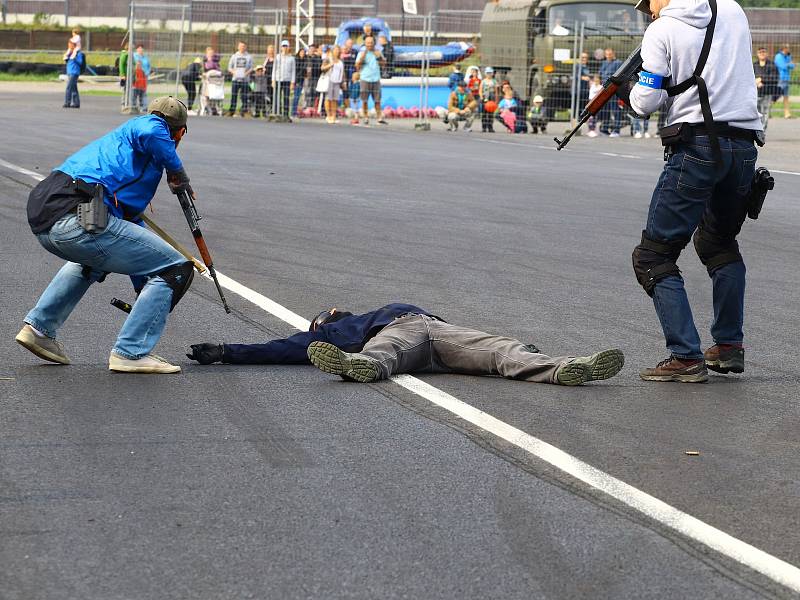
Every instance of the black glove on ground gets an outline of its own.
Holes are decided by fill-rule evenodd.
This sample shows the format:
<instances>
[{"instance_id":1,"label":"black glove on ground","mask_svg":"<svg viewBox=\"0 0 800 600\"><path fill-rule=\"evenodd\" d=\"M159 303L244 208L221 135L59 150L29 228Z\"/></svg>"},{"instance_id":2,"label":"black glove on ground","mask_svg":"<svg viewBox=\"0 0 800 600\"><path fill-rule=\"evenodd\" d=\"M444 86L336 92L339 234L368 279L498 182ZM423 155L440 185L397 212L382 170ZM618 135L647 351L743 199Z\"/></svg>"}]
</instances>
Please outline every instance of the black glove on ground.
<instances>
[{"instance_id":1,"label":"black glove on ground","mask_svg":"<svg viewBox=\"0 0 800 600\"><path fill-rule=\"evenodd\" d=\"M205 343L191 345L191 353L187 353L187 357L198 362L203 365L211 364L223 361L223 347L221 344Z\"/></svg>"}]
</instances>

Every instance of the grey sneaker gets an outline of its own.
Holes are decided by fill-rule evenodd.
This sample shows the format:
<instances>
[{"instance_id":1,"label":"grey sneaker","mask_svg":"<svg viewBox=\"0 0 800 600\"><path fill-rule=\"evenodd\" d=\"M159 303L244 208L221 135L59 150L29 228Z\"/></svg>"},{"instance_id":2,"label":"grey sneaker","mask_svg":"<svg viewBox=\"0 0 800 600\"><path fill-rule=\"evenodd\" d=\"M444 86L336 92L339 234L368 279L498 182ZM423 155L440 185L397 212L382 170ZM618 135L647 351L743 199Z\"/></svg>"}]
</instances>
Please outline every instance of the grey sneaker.
<instances>
[{"instance_id":1,"label":"grey sneaker","mask_svg":"<svg viewBox=\"0 0 800 600\"><path fill-rule=\"evenodd\" d=\"M378 381L381 377L381 371L378 361L361 354L353 354L345 353L332 344L324 342L312 342L309 346L307 352L310 360L314 366L327 373L338 375L346 379L364 383Z\"/></svg>"},{"instance_id":2,"label":"grey sneaker","mask_svg":"<svg viewBox=\"0 0 800 600\"><path fill-rule=\"evenodd\" d=\"M21 345L40 358L50 362L66 365L72 364L70 360L66 355L62 344L53 338L37 336L29 325L25 324L15 338L16 342Z\"/></svg>"},{"instance_id":3,"label":"grey sneaker","mask_svg":"<svg viewBox=\"0 0 800 600\"><path fill-rule=\"evenodd\" d=\"M617 349L611 349L596 353L587 357L576 357L560 367L556 373L556 382L562 385L573 386L591 381L607 379L617 374L622 368L624 364L624 355L622 351Z\"/></svg>"},{"instance_id":4,"label":"grey sneaker","mask_svg":"<svg viewBox=\"0 0 800 600\"><path fill-rule=\"evenodd\" d=\"M134 373L168 374L181 372L180 366L170 364L168 361L158 356L150 354L135 360L125 358L111 351L109 362L109 370L117 372Z\"/></svg>"}]
</instances>

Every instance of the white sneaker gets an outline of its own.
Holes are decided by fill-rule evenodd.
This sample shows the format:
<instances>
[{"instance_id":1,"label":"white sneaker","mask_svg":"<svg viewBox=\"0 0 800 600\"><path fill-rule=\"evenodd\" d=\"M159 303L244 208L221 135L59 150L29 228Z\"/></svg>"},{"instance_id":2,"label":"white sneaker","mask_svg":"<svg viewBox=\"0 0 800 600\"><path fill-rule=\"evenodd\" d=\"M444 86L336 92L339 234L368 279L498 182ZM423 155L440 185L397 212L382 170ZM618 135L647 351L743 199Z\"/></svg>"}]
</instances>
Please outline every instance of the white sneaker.
<instances>
[{"instance_id":1,"label":"white sneaker","mask_svg":"<svg viewBox=\"0 0 800 600\"><path fill-rule=\"evenodd\" d=\"M642 133L640 132L636 132L633 137L636 139L642 139L643 137Z\"/></svg>"},{"instance_id":2,"label":"white sneaker","mask_svg":"<svg viewBox=\"0 0 800 600\"><path fill-rule=\"evenodd\" d=\"M71 364L70 359L66 356L63 346L56 340L52 338L36 335L30 325L25 324L17 335L15 341L40 358L47 361L60 364L67 365Z\"/></svg>"},{"instance_id":3,"label":"white sneaker","mask_svg":"<svg viewBox=\"0 0 800 600\"><path fill-rule=\"evenodd\" d=\"M599 133L598 135L597 131L590 131L586 134L587 136L588 137L593 138L598 137Z\"/></svg>"},{"instance_id":4,"label":"white sneaker","mask_svg":"<svg viewBox=\"0 0 800 600\"><path fill-rule=\"evenodd\" d=\"M644 134L644 138L646 139L650 139L652 137L650 133L649 132L645 132Z\"/></svg>"},{"instance_id":5,"label":"white sneaker","mask_svg":"<svg viewBox=\"0 0 800 600\"><path fill-rule=\"evenodd\" d=\"M463 129L464 132L472 132L471 127L466 127L466 125Z\"/></svg>"},{"instance_id":6,"label":"white sneaker","mask_svg":"<svg viewBox=\"0 0 800 600\"><path fill-rule=\"evenodd\" d=\"M125 358L111 351L109 362L109 371L132 373L157 373L161 374L180 373L181 369L180 366L170 364L164 359L158 356L150 354L135 360Z\"/></svg>"},{"instance_id":7,"label":"white sneaker","mask_svg":"<svg viewBox=\"0 0 800 600\"><path fill-rule=\"evenodd\" d=\"M611 138L618 138L620 137L620 133L616 132L613 132L609 134L610 139Z\"/></svg>"}]
</instances>

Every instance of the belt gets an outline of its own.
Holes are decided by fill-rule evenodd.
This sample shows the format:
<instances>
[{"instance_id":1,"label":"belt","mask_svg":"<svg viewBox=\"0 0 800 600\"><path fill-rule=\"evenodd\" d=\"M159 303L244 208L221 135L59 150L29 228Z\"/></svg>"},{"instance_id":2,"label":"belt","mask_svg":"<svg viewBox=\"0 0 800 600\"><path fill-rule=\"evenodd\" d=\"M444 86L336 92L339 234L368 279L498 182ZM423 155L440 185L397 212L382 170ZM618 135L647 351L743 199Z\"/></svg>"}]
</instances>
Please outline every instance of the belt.
<instances>
[{"instance_id":1,"label":"belt","mask_svg":"<svg viewBox=\"0 0 800 600\"><path fill-rule=\"evenodd\" d=\"M731 126L724 122L714 122L714 132L720 137L724 137L754 142L758 139L756 130L745 129ZM695 125L689 124L689 128L695 136L700 135L708 135L708 128L703 124L699 124Z\"/></svg>"}]
</instances>

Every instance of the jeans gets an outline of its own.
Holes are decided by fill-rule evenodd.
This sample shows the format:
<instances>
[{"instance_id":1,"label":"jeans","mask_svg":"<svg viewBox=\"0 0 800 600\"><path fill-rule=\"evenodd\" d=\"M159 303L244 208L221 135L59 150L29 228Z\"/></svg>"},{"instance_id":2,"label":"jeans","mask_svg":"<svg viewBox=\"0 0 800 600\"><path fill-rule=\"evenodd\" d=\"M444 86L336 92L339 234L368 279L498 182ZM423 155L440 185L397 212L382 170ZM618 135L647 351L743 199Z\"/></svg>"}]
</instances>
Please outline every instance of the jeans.
<instances>
[{"instance_id":1,"label":"jeans","mask_svg":"<svg viewBox=\"0 0 800 600\"><path fill-rule=\"evenodd\" d=\"M707 136L697 136L692 144L680 144L669 158L652 196L645 233L649 238L661 241L688 240L701 222L704 230L721 238L733 240L739 232L746 215L746 205L757 160L757 150L752 142L719 137L723 160L722 169L715 164ZM678 358L701 359L703 354L682 278L679 274L660 279L655 285L653 300L664 334L667 348ZM717 268L711 273L714 317L710 332L716 344L740 344L743 339L745 276L746 268L741 260Z\"/></svg>"},{"instance_id":2,"label":"jeans","mask_svg":"<svg viewBox=\"0 0 800 600\"><path fill-rule=\"evenodd\" d=\"M67 106L80 107L80 100L77 83L78 81L79 75L69 75L66 88L64 105Z\"/></svg>"},{"instance_id":3,"label":"jeans","mask_svg":"<svg viewBox=\"0 0 800 600\"><path fill-rule=\"evenodd\" d=\"M280 82L276 82L277 104L274 112L285 117L289 117L290 105L291 82L287 81L282 81Z\"/></svg>"},{"instance_id":4,"label":"jeans","mask_svg":"<svg viewBox=\"0 0 800 600\"><path fill-rule=\"evenodd\" d=\"M234 80L232 83L231 102L229 107L229 111L232 115L236 110L238 101L238 96L241 92L242 103L241 112L242 116L248 111L249 91L247 82Z\"/></svg>"},{"instance_id":5,"label":"jeans","mask_svg":"<svg viewBox=\"0 0 800 600\"><path fill-rule=\"evenodd\" d=\"M133 107L136 107L143 111L146 108L147 104L146 90L138 88L133 88L132 93L133 91L132 103Z\"/></svg>"},{"instance_id":6,"label":"jeans","mask_svg":"<svg viewBox=\"0 0 800 600\"><path fill-rule=\"evenodd\" d=\"M647 119L633 118L631 122L631 131L632 135L639 133L644 134L648 132L649 124L649 118Z\"/></svg>"},{"instance_id":7,"label":"jeans","mask_svg":"<svg viewBox=\"0 0 800 600\"><path fill-rule=\"evenodd\" d=\"M772 104L772 99L771 94L766 94L758 99L758 110L761 115L761 120L764 132L767 128Z\"/></svg>"},{"instance_id":8,"label":"jeans","mask_svg":"<svg viewBox=\"0 0 800 600\"><path fill-rule=\"evenodd\" d=\"M301 95L303 91L305 80L303 79L297 79L295 83L295 87L292 101L292 105L291 116L297 116L298 107Z\"/></svg>"},{"instance_id":9,"label":"jeans","mask_svg":"<svg viewBox=\"0 0 800 600\"><path fill-rule=\"evenodd\" d=\"M188 95L187 102L187 106L188 110L192 110L197 95L197 91L196 84L195 80L190 79L182 80L182 84L186 90Z\"/></svg>"},{"instance_id":10,"label":"jeans","mask_svg":"<svg viewBox=\"0 0 800 600\"><path fill-rule=\"evenodd\" d=\"M171 307L172 289L158 274L166 269L186 262L185 258L155 234L142 227L110 215L107 227L99 233L88 233L79 225L76 214L66 214L47 231L37 234L38 240L47 251L68 261L58 272L24 321L46 335L55 338L58 330L92 284L111 272L148 278L120 332L113 348L114 353L129 359L138 359L150 353L157 343L163 331ZM83 264L91 268L87 278L83 274Z\"/></svg>"},{"instance_id":11,"label":"jeans","mask_svg":"<svg viewBox=\"0 0 800 600\"><path fill-rule=\"evenodd\" d=\"M601 133L619 133L621 127L622 111L614 100L606 104L600 111L598 115L598 120L600 124L600 129Z\"/></svg>"},{"instance_id":12,"label":"jeans","mask_svg":"<svg viewBox=\"0 0 800 600\"><path fill-rule=\"evenodd\" d=\"M495 335L443 322L425 315L410 314L397 318L366 343L360 353L379 361L383 379L399 373L457 373L473 375L496 376L542 383L555 383L557 369L569 361L570 357L552 357L532 352L519 340Z\"/></svg>"}]
</instances>

